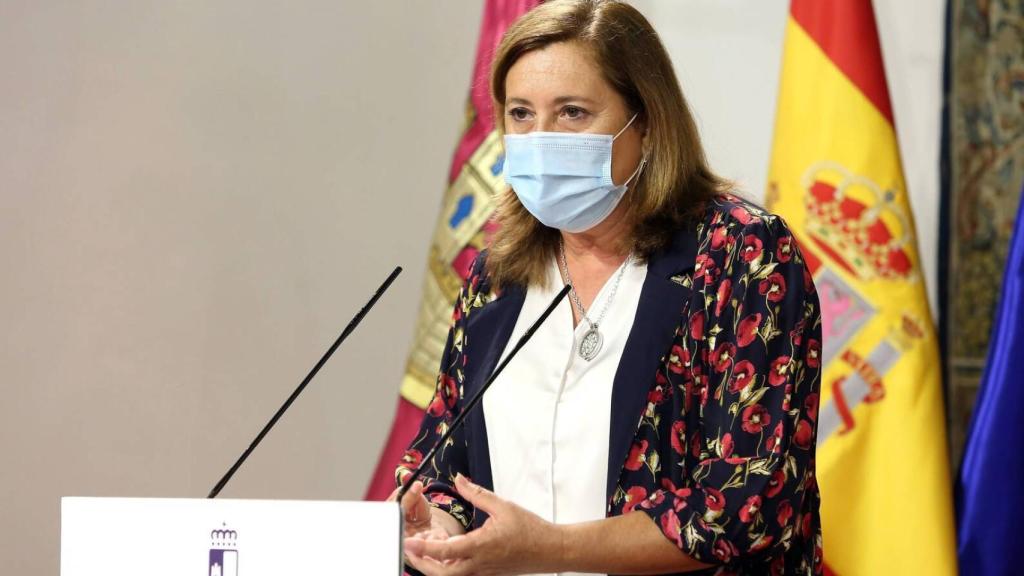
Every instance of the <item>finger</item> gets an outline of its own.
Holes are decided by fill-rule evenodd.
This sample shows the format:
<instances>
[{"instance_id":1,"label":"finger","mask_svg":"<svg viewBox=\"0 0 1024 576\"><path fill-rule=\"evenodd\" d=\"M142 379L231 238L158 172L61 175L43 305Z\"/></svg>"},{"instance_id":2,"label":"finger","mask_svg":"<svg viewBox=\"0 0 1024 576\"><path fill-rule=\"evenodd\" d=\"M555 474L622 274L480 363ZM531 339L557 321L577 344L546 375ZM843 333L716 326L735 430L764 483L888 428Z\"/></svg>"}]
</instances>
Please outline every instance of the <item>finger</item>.
<instances>
[{"instance_id":1,"label":"finger","mask_svg":"<svg viewBox=\"0 0 1024 576\"><path fill-rule=\"evenodd\" d=\"M418 496L422 491L423 487L421 481L416 481L408 489L402 499L402 506L403 510L410 510L415 504Z\"/></svg>"},{"instance_id":2,"label":"finger","mask_svg":"<svg viewBox=\"0 0 1024 576\"><path fill-rule=\"evenodd\" d=\"M455 487L459 494L477 508L482 509L490 515L504 501L492 492L470 481L460 474L457 474L455 481Z\"/></svg>"},{"instance_id":3,"label":"finger","mask_svg":"<svg viewBox=\"0 0 1024 576\"><path fill-rule=\"evenodd\" d=\"M475 545L472 538L460 535L443 540L429 540L418 538L405 538L404 543L406 552L417 556L424 556L443 561L450 561L467 560L475 549Z\"/></svg>"},{"instance_id":4,"label":"finger","mask_svg":"<svg viewBox=\"0 0 1024 576\"><path fill-rule=\"evenodd\" d=\"M408 490L402 500L402 508L407 520L415 522L422 522L424 514L421 513L423 508L429 508L429 506L425 501L423 494L424 487L422 483L417 481Z\"/></svg>"}]
</instances>

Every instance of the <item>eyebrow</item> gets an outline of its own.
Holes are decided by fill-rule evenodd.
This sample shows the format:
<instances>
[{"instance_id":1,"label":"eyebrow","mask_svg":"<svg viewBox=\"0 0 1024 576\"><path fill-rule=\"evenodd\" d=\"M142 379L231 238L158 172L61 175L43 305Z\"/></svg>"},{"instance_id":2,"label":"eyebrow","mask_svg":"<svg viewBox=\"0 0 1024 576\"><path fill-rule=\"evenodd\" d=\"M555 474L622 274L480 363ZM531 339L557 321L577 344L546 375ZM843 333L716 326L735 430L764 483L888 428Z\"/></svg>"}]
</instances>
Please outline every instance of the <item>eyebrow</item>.
<instances>
[{"instance_id":1,"label":"eyebrow","mask_svg":"<svg viewBox=\"0 0 1024 576\"><path fill-rule=\"evenodd\" d=\"M563 104L574 101L587 103L595 105L596 101L590 98L584 96L572 95L566 95L564 96L560 96L554 99L554 104L557 105ZM532 103L527 99L516 97L512 97L507 100L506 104L514 104L529 105Z\"/></svg>"}]
</instances>

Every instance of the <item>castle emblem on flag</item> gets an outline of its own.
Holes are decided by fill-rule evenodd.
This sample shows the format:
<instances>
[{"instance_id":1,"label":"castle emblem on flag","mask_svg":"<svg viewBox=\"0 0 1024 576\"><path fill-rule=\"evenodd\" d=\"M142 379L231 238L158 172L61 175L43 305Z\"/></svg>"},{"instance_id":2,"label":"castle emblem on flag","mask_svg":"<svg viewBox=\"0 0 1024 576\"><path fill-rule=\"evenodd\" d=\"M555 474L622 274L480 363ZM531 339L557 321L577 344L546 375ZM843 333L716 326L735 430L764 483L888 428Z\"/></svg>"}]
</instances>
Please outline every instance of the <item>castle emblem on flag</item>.
<instances>
[{"instance_id":1,"label":"castle emblem on flag","mask_svg":"<svg viewBox=\"0 0 1024 576\"><path fill-rule=\"evenodd\" d=\"M822 406L818 435L820 444L834 434L845 434L856 426L852 410L859 404L881 402L886 396L884 379L889 370L923 335L922 323L910 313L900 312L901 321L880 332L882 337L867 335L880 333L863 329L879 318L884 303L874 301L856 287L869 283L920 280L912 255L914 233L908 217L899 200L898 191L885 189L868 177L855 173L837 162L821 161L813 164L804 172L801 183L806 214L805 227L808 267L818 287L823 313L823 361L826 366L838 358L850 372L828 382L832 395ZM863 353L858 353L852 344L858 340Z\"/></svg>"}]
</instances>

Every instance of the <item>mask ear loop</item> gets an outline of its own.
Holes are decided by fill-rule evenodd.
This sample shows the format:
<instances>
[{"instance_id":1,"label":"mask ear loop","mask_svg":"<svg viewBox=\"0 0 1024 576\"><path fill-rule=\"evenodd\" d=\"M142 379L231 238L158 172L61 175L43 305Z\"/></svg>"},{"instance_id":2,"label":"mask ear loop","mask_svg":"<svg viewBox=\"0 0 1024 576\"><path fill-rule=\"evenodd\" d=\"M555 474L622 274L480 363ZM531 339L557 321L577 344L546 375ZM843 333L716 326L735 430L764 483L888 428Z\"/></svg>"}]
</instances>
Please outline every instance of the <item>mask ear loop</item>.
<instances>
[{"instance_id":1,"label":"mask ear loop","mask_svg":"<svg viewBox=\"0 0 1024 576\"><path fill-rule=\"evenodd\" d=\"M632 175L623 183L623 186L629 186L634 179L638 180L640 175L645 167L647 163L647 154L645 153L642 157L636 169Z\"/></svg>"},{"instance_id":2,"label":"mask ear loop","mask_svg":"<svg viewBox=\"0 0 1024 576\"><path fill-rule=\"evenodd\" d=\"M635 113L623 128L619 132L614 135L612 140L615 140L631 126L638 116L638 113Z\"/></svg>"}]
</instances>

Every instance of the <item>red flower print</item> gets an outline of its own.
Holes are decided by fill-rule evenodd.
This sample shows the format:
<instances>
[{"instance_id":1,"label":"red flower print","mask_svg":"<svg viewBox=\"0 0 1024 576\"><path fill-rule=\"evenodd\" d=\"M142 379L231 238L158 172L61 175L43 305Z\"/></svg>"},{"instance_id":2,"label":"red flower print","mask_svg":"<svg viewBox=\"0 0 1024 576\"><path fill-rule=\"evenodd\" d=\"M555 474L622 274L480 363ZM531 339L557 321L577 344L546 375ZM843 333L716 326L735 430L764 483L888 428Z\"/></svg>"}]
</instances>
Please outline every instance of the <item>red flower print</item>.
<instances>
[{"instance_id":1,"label":"red flower print","mask_svg":"<svg viewBox=\"0 0 1024 576\"><path fill-rule=\"evenodd\" d=\"M731 433L726 433L721 440L721 457L728 459L732 455L734 448L734 442Z\"/></svg>"},{"instance_id":2,"label":"red flower print","mask_svg":"<svg viewBox=\"0 0 1024 576\"><path fill-rule=\"evenodd\" d=\"M690 337L695 340L701 340L704 335L704 330L705 318L703 312L697 312L690 317Z\"/></svg>"},{"instance_id":3,"label":"red flower print","mask_svg":"<svg viewBox=\"0 0 1024 576\"><path fill-rule=\"evenodd\" d=\"M811 421L816 421L819 407L819 397L818 393L812 393L807 396L804 403L804 409L807 416Z\"/></svg>"},{"instance_id":4,"label":"red flower print","mask_svg":"<svg viewBox=\"0 0 1024 576\"><path fill-rule=\"evenodd\" d=\"M762 534L748 547L748 552L753 553L762 551L768 548L774 539L774 536Z\"/></svg>"},{"instance_id":5,"label":"red flower print","mask_svg":"<svg viewBox=\"0 0 1024 576\"><path fill-rule=\"evenodd\" d=\"M439 493L431 493L428 497L431 503L441 505L447 506L452 504L453 498L447 494Z\"/></svg>"},{"instance_id":6,"label":"red flower print","mask_svg":"<svg viewBox=\"0 0 1024 576\"><path fill-rule=\"evenodd\" d=\"M808 340L808 345L806 357L806 362L809 367L813 368L817 368L820 366L821 346L820 342L817 340L812 338Z\"/></svg>"},{"instance_id":7,"label":"red flower print","mask_svg":"<svg viewBox=\"0 0 1024 576\"><path fill-rule=\"evenodd\" d=\"M724 308L729 302L732 290L732 284L730 279L724 279L720 284L717 293L717 299L715 311L716 315L721 315Z\"/></svg>"},{"instance_id":8,"label":"red flower print","mask_svg":"<svg viewBox=\"0 0 1024 576\"><path fill-rule=\"evenodd\" d=\"M638 443L634 443L627 458L625 465L626 469L633 471L639 470L644 465L646 452L648 447L648 440L642 440Z\"/></svg>"},{"instance_id":9,"label":"red flower print","mask_svg":"<svg viewBox=\"0 0 1024 576\"><path fill-rule=\"evenodd\" d=\"M666 491L671 492L676 497L676 501L674 503L674 508L677 512L685 507L685 498L688 498L692 492L690 488L677 488L672 482L670 478L663 478L661 484Z\"/></svg>"},{"instance_id":10,"label":"red flower print","mask_svg":"<svg viewBox=\"0 0 1024 576\"><path fill-rule=\"evenodd\" d=\"M718 226L713 231L711 235L711 248L715 250L721 249L726 243L728 237L728 229L724 226Z\"/></svg>"},{"instance_id":11,"label":"red flower print","mask_svg":"<svg viewBox=\"0 0 1024 576\"><path fill-rule=\"evenodd\" d=\"M454 408L459 398L459 393L457 383L455 379L446 375L441 376L442 385L448 408Z\"/></svg>"},{"instance_id":12,"label":"red flower print","mask_svg":"<svg viewBox=\"0 0 1024 576\"><path fill-rule=\"evenodd\" d=\"M740 347L745 347L752 343L757 337L759 328L762 320L762 315L759 313L754 313L747 316L740 321L737 331L737 342Z\"/></svg>"},{"instance_id":13,"label":"red flower print","mask_svg":"<svg viewBox=\"0 0 1024 576\"><path fill-rule=\"evenodd\" d=\"M724 342L715 349L713 356L713 362L716 372L723 373L731 366L736 353L736 346L730 342Z\"/></svg>"},{"instance_id":14,"label":"red flower print","mask_svg":"<svg viewBox=\"0 0 1024 576\"><path fill-rule=\"evenodd\" d=\"M439 417L445 413L446 406L444 400L440 394L436 394L428 407L427 412L432 416Z\"/></svg>"},{"instance_id":15,"label":"red flower print","mask_svg":"<svg viewBox=\"0 0 1024 576\"><path fill-rule=\"evenodd\" d=\"M752 220L752 216L750 212L746 209L740 206L736 206L730 211L730 215L737 219L741 224L745 225L749 224Z\"/></svg>"},{"instance_id":16,"label":"red flower print","mask_svg":"<svg viewBox=\"0 0 1024 576\"><path fill-rule=\"evenodd\" d=\"M647 495L647 490L641 486L635 486L629 488L625 497L626 503L623 508L623 514L631 512L638 505L646 499Z\"/></svg>"},{"instance_id":17,"label":"red flower print","mask_svg":"<svg viewBox=\"0 0 1024 576\"><path fill-rule=\"evenodd\" d=\"M639 507L645 509L650 509L660 505L664 501L665 493L661 491L654 491L645 499L639 503Z\"/></svg>"},{"instance_id":18,"label":"red flower print","mask_svg":"<svg viewBox=\"0 0 1024 576\"><path fill-rule=\"evenodd\" d=\"M732 542L724 538L719 538L715 543L713 550L713 554L722 564L727 563L738 554L738 550Z\"/></svg>"},{"instance_id":19,"label":"red flower print","mask_svg":"<svg viewBox=\"0 0 1024 576\"><path fill-rule=\"evenodd\" d=\"M742 418L743 422L741 427L745 431L752 434L759 434L764 427L769 425L771 421L771 417L766 408L759 404L755 404L746 408L743 412Z\"/></svg>"},{"instance_id":20,"label":"red flower print","mask_svg":"<svg viewBox=\"0 0 1024 576\"><path fill-rule=\"evenodd\" d=\"M438 386L438 390L428 408L428 413L432 416L439 417L449 409L454 407L458 399L458 388L455 380L446 374L442 373L439 378Z\"/></svg>"},{"instance_id":21,"label":"red flower print","mask_svg":"<svg viewBox=\"0 0 1024 576\"><path fill-rule=\"evenodd\" d=\"M780 527L784 527L788 525L793 513L792 505L789 500L783 500L777 507L777 521Z\"/></svg>"},{"instance_id":22,"label":"red flower print","mask_svg":"<svg viewBox=\"0 0 1024 576\"><path fill-rule=\"evenodd\" d=\"M408 450L403 455L401 460L403 466L405 466L414 471L421 464L423 456L421 452L417 450Z\"/></svg>"},{"instance_id":23,"label":"red flower print","mask_svg":"<svg viewBox=\"0 0 1024 576\"><path fill-rule=\"evenodd\" d=\"M768 499L773 498L781 492L785 484L785 471L781 468L774 471L769 479L765 495Z\"/></svg>"},{"instance_id":24,"label":"red flower print","mask_svg":"<svg viewBox=\"0 0 1024 576\"><path fill-rule=\"evenodd\" d=\"M766 441L766 448L768 451L776 454L781 452L781 443L783 431L783 424L780 420L777 424L771 436Z\"/></svg>"},{"instance_id":25,"label":"red flower print","mask_svg":"<svg viewBox=\"0 0 1024 576\"><path fill-rule=\"evenodd\" d=\"M767 279L761 281L759 285L759 293L766 296L769 302L779 302L783 300L786 292L786 286L785 279L779 272L775 272L769 275Z\"/></svg>"},{"instance_id":26,"label":"red flower print","mask_svg":"<svg viewBox=\"0 0 1024 576\"><path fill-rule=\"evenodd\" d=\"M705 497L705 505L709 510L716 511L720 511L724 509L726 502L725 498L721 491L710 487L704 487Z\"/></svg>"},{"instance_id":27,"label":"red flower print","mask_svg":"<svg viewBox=\"0 0 1024 576\"><path fill-rule=\"evenodd\" d=\"M743 245L741 249L742 258L745 262L749 263L761 257L763 252L763 246L762 242L756 235L749 234L743 237Z\"/></svg>"},{"instance_id":28,"label":"red flower print","mask_svg":"<svg viewBox=\"0 0 1024 576\"><path fill-rule=\"evenodd\" d=\"M666 389L661 386L655 386L649 391L648 395L647 400L649 404L657 405L661 404L664 400L666 395Z\"/></svg>"},{"instance_id":29,"label":"red flower print","mask_svg":"<svg viewBox=\"0 0 1024 576\"><path fill-rule=\"evenodd\" d=\"M714 260L710 255L704 253L697 256L695 263L695 278L703 277L706 283L713 281L716 276L716 264Z\"/></svg>"},{"instance_id":30,"label":"red flower print","mask_svg":"<svg viewBox=\"0 0 1024 576\"><path fill-rule=\"evenodd\" d=\"M794 444L801 449L806 449L810 448L813 438L813 428L807 420L801 419L797 425L794 437Z\"/></svg>"},{"instance_id":31,"label":"red flower print","mask_svg":"<svg viewBox=\"0 0 1024 576\"><path fill-rule=\"evenodd\" d=\"M729 391L733 393L739 392L748 386L753 382L755 371L754 365L749 360L742 360L736 364L730 382Z\"/></svg>"},{"instance_id":32,"label":"red flower print","mask_svg":"<svg viewBox=\"0 0 1024 576\"><path fill-rule=\"evenodd\" d=\"M780 263L784 263L789 262L792 256L793 248L793 240L792 236L783 236L778 239L776 252L776 256Z\"/></svg>"},{"instance_id":33,"label":"red flower print","mask_svg":"<svg viewBox=\"0 0 1024 576\"><path fill-rule=\"evenodd\" d=\"M748 523L752 522L760 510L762 501L761 496L757 495L753 495L747 499L744 505L740 509L739 514L740 520L744 523Z\"/></svg>"},{"instance_id":34,"label":"red flower print","mask_svg":"<svg viewBox=\"0 0 1024 576\"><path fill-rule=\"evenodd\" d=\"M691 453L694 458L698 458L700 456L701 448L701 436L696 434L691 437L690 445Z\"/></svg>"},{"instance_id":35,"label":"red flower print","mask_svg":"<svg viewBox=\"0 0 1024 576\"><path fill-rule=\"evenodd\" d=\"M680 525L678 516L671 510L665 512L661 517L661 527L663 532L669 539L675 543L677 547L682 548L683 544Z\"/></svg>"},{"instance_id":36,"label":"red flower print","mask_svg":"<svg viewBox=\"0 0 1024 576\"><path fill-rule=\"evenodd\" d=\"M810 536L812 531L811 528L812 518L812 514L804 514L800 520L801 530L801 534L806 538Z\"/></svg>"},{"instance_id":37,"label":"red flower print","mask_svg":"<svg viewBox=\"0 0 1024 576\"><path fill-rule=\"evenodd\" d=\"M768 379L769 383L773 386L778 386L786 383L789 375L791 364L791 358L788 356L780 356L773 361L769 370Z\"/></svg>"},{"instance_id":38,"label":"red flower print","mask_svg":"<svg viewBox=\"0 0 1024 576\"><path fill-rule=\"evenodd\" d=\"M671 444L674 451L678 454L683 455L685 451L684 447L685 439L685 422L681 420L678 420L673 423L671 431Z\"/></svg>"}]
</instances>

